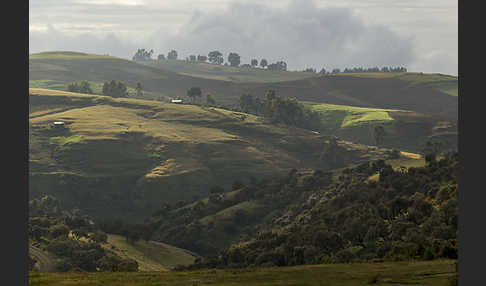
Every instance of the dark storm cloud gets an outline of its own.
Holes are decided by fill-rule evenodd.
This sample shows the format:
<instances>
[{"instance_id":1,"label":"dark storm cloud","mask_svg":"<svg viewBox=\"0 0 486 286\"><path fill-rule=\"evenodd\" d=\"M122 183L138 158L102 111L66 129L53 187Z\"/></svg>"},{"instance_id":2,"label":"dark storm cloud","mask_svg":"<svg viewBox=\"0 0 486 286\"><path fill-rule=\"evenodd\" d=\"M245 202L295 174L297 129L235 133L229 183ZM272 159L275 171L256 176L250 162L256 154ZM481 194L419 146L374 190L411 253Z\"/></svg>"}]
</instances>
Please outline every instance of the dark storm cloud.
<instances>
[{"instance_id":1,"label":"dark storm cloud","mask_svg":"<svg viewBox=\"0 0 486 286\"><path fill-rule=\"evenodd\" d=\"M163 52L173 48L185 54L206 54L212 50L220 50L226 57L229 52L238 52L242 57L242 63L248 63L251 58L266 58L271 61L285 60L291 69L301 69L308 66L319 68L362 66L406 66L415 60L412 40L399 36L386 27L376 25L368 26L348 8L317 8L311 0L291 1L286 8L270 8L257 4L247 4L231 3L225 11L207 12L197 11L187 23L180 29L178 34L168 38L165 31L158 32L153 35L149 44Z\"/></svg>"}]
</instances>

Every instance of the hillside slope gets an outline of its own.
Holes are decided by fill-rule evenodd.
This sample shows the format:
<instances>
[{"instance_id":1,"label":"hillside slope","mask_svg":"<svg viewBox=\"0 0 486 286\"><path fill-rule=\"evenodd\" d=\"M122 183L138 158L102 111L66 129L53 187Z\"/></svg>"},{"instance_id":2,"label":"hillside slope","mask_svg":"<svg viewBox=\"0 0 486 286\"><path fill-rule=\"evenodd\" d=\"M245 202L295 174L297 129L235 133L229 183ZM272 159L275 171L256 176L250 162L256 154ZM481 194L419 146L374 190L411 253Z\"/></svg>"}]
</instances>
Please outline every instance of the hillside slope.
<instances>
[{"instance_id":1,"label":"hillside slope","mask_svg":"<svg viewBox=\"0 0 486 286\"><path fill-rule=\"evenodd\" d=\"M211 187L218 185L228 189L235 180L247 180L251 177L258 178L283 174L294 168L327 168L327 163L320 158L327 137L316 132L295 128L267 124L256 116L214 108L207 108L191 105L181 105L127 98L118 98L30 88L29 149L30 194L34 196L50 192L64 202L67 208L80 207L93 216L113 216L122 215L134 220L148 214L162 203L188 200L207 195ZM387 156L387 150L356 145L341 141L344 152L343 164ZM52 127L54 121L65 121L65 127Z\"/></svg>"},{"instance_id":2,"label":"hillside slope","mask_svg":"<svg viewBox=\"0 0 486 286\"><path fill-rule=\"evenodd\" d=\"M288 80L293 77L285 77L286 81L270 82L237 82L218 79L232 75L224 73L226 67L221 67L224 71L216 77L201 77L195 72L189 74L175 68L171 70L166 65L163 69L158 65L150 66L136 62L112 57L69 52L36 53L29 56L29 82L31 87L65 89L69 82L87 80L99 85L108 80L123 80L129 87L134 88L137 82L141 82L146 93L143 98L157 98L184 97L190 87L199 86L205 94L210 92L219 104L231 105L237 103L239 97L245 93L261 96L269 89L274 89L278 95L285 97L295 97L300 100L304 101L366 107L408 110L423 113L442 114L457 119L457 78L445 75L410 73L343 74L310 77ZM257 77L265 78L280 77L278 72L254 70L245 71L250 79ZM265 77L259 76L261 72L273 75Z\"/></svg>"}]
</instances>

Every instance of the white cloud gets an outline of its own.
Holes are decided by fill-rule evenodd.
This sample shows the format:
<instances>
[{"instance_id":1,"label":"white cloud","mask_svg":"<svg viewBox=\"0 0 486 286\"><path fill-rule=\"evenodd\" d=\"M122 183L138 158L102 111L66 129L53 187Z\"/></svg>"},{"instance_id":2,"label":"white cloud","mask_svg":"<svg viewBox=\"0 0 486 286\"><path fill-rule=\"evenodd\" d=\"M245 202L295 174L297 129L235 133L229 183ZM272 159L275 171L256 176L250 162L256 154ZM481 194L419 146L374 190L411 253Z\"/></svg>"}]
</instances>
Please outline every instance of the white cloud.
<instances>
[{"instance_id":1,"label":"white cloud","mask_svg":"<svg viewBox=\"0 0 486 286\"><path fill-rule=\"evenodd\" d=\"M447 0L347 0L339 1L317 0L313 1L199 0L160 1L156 0L68 0L63 1L45 0L29 0L30 39L31 51L36 52L46 49L59 50L64 47L83 48L106 53L107 48L113 48L112 54L129 58L138 47L154 48L158 53L165 53L172 48L178 49L181 55L207 53L209 49L220 49L225 52L238 51L246 63L250 58L264 56L273 60L285 59L291 68L301 68L305 66L326 66L403 64L426 70L440 70L445 73L457 74L457 1ZM108 45L106 37L115 37L120 46ZM57 37L50 35L46 25L54 25ZM91 40L91 44L77 44L87 37ZM65 41L72 41L76 44L70 44Z\"/></svg>"}]
</instances>

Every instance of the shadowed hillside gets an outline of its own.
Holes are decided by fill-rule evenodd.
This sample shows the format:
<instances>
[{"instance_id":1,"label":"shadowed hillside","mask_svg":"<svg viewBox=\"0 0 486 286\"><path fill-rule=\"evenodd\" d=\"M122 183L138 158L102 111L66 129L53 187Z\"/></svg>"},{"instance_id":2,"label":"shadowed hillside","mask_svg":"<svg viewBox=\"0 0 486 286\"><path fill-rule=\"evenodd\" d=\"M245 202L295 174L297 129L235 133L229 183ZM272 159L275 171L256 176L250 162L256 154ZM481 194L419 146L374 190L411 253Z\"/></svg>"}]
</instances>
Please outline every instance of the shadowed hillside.
<instances>
[{"instance_id":1,"label":"shadowed hillside","mask_svg":"<svg viewBox=\"0 0 486 286\"><path fill-rule=\"evenodd\" d=\"M49 192L64 201L68 208L79 207L96 216L115 216L123 214L128 219L141 218L165 202L187 201L199 196L207 195L211 187L218 185L228 189L236 179L246 181L251 177L257 178L282 174L293 168L329 168L329 162L321 158L327 137L312 131L281 125L273 125L264 122L257 116L215 108L173 104L128 98L118 98L30 88L29 151L30 193L34 196ZM386 157L389 151L340 141L343 151L341 165L368 159ZM63 121L65 125L57 128L51 124L55 121Z\"/></svg>"}]
</instances>

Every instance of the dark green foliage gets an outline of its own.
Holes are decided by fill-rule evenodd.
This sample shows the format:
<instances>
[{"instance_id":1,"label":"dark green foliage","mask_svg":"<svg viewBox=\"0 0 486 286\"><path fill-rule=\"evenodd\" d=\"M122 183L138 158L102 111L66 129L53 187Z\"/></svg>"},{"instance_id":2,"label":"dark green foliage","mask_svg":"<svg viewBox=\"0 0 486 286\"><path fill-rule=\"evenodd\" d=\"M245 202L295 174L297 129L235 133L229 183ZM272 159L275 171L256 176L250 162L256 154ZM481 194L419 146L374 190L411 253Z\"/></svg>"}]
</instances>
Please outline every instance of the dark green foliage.
<instances>
[{"instance_id":1,"label":"dark green foliage","mask_svg":"<svg viewBox=\"0 0 486 286\"><path fill-rule=\"evenodd\" d=\"M70 211L61 210L60 205L56 198L49 196L43 196L43 197L29 201L29 238L35 244L41 244L46 246L46 250L58 258L56 266L56 270L62 272L79 270L92 272L100 270L103 271L109 268L107 267L100 269L100 265L110 259L115 261L112 265L117 269L125 269L122 271L136 271L135 264L130 261L125 261L114 254L109 252L101 247L100 243L105 243L108 236L94 225L91 218L83 214L77 209ZM78 239L82 237L86 237L87 241ZM72 237L68 236L71 231Z\"/></svg>"},{"instance_id":2,"label":"dark green foliage","mask_svg":"<svg viewBox=\"0 0 486 286\"><path fill-rule=\"evenodd\" d=\"M197 61L204 62L206 62L208 58L207 57L207 56L202 55L198 55L197 57Z\"/></svg>"},{"instance_id":3,"label":"dark green foliage","mask_svg":"<svg viewBox=\"0 0 486 286\"><path fill-rule=\"evenodd\" d=\"M303 178L295 169L284 178L263 183L256 183L254 187L244 187L231 203L223 200L219 203L230 205L242 200L248 201L255 200L264 205L265 214L276 213L268 218L259 217L251 219L252 213L240 211L233 213L232 226L227 223L223 225L224 231L245 237L245 244L235 244L219 250L220 256L207 256L188 268L213 267L275 266L288 265L364 261L380 259L392 260L458 258L457 231L457 179L458 153L450 153L434 164L419 168L411 168L406 171L393 169L382 160L363 164L342 170L338 180L332 180L332 174L318 171ZM168 216L159 230L165 233L164 239L170 239L177 229L169 227L174 217ZM197 216L189 209L185 213L186 219L201 217L218 211L224 207L212 210L203 205ZM367 178L377 172L381 173L379 182L368 182ZM196 252L202 242L185 245ZM212 231L202 227L199 237ZM247 225L253 225L253 231L245 230ZM203 254L210 254L210 248L205 248ZM433 192L433 188L439 188L440 192ZM176 231L184 231L183 226Z\"/></svg>"},{"instance_id":4,"label":"dark green foliage","mask_svg":"<svg viewBox=\"0 0 486 286\"><path fill-rule=\"evenodd\" d=\"M271 123L277 124L279 123L309 129L318 129L320 125L320 118L318 114L305 107L295 98L284 98L277 96L274 90L269 90L265 95L264 100L249 94L245 94L241 95L238 104L240 109L244 112L263 116L263 118Z\"/></svg>"},{"instance_id":5,"label":"dark green foliage","mask_svg":"<svg viewBox=\"0 0 486 286\"><path fill-rule=\"evenodd\" d=\"M200 98L202 96L202 92L200 88L198 87L191 87L187 92L187 96L192 99L190 100L194 103L196 98Z\"/></svg>"},{"instance_id":6,"label":"dark green foliage","mask_svg":"<svg viewBox=\"0 0 486 286\"><path fill-rule=\"evenodd\" d=\"M167 57L167 59L172 60L176 60L178 56L177 51L175 50L170 50L172 51L168 52Z\"/></svg>"},{"instance_id":7,"label":"dark green foliage","mask_svg":"<svg viewBox=\"0 0 486 286\"><path fill-rule=\"evenodd\" d=\"M142 90L142 86L140 82L137 82L136 88L137 94L137 96L142 96L143 94Z\"/></svg>"},{"instance_id":8,"label":"dark green foliage","mask_svg":"<svg viewBox=\"0 0 486 286\"><path fill-rule=\"evenodd\" d=\"M384 127L381 125L376 125L372 130L372 138L374 141L376 145L378 145L382 143L385 135L386 134L385 131Z\"/></svg>"},{"instance_id":9,"label":"dark green foliage","mask_svg":"<svg viewBox=\"0 0 486 286\"><path fill-rule=\"evenodd\" d=\"M258 65L258 60L256 59L252 59L251 62L251 66L253 67L257 67Z\"/></svg>"},{"instance_id":10,"label":"dark green foliage","mask_svg":"<svg viewBox=\"0 0 486 286\"><path fill-rule=\"evenodd\" d=\"M212 96L211 94L206 94L205 103L208 106L214 106L216 105L216 101L215 100Z\"/></svg>"},{"instance_id":11,"label":"dark green foliage","mask_svg":"<svg viewBox=\"0 0 486 286\"><path fill-rule=\"evenodd\" d=\"M338 138L333 136L324 143L324 147L322 152L320 155L320 159L322 160L324 165L330 168L337 168L344 167L346 154L346 149L338 144Z\"/></svg>"},{"instance_id":12,"label":"dark green foliage","mask_svg":"<svg viewBox=\"0 0 486 286\"><path fill-rule=\"evenodd\" d=\"M106 82L104 83L102 91L103 95L107 96L116 97L124 97L128 96L127 90L127 86L122 82L117 82L114 80L109 81L111 82Z\"/></svg>"},{"instance_id":13,"label":"dark green foliage","mask_svg":"<svg viewBox=\"0 0 486 286\"><path fill-rule=\"evenodd\" d=\"M69 229L66 225L62 224L58 224L51 227L50 226L49 232L52 238L67 237L69 233Z\"/></svg>"},{"instance_id":14,"label":"dark green foliage","mask_svg":"<svg viewBox=\"0 0 486 286\"><path fill-rule=\"evenodd\" d=\"M278 61L278 62L270 64L267 67L267 69L271 70L280 71L285 71L287 70L287 66L286 62L282 61Z\"/></svg>"},{"instance_id":15,"label":"dark green foliage","mask_svg":"<svg viewBox=\"0 0 486 286\"><path fill-rule=\"evenodd\" d=\"M68 91L72 92L90 94L94 94L93 90L92 90L90 85L89 82L85 81L81 81L79 84L76 82L70 83L68 86Z\"/></svg>"},{"instance_id":16,"label":"dark green foliage","mask_svg":"<svg viewBox=\"0 0 486 286\"><path fill-rule=\"evenodd\" d=\"M260 64L261 67L264 68L268 65L268 61L265 59L261 59Z\"/></svg>"},{"instance_id":17,"label":"dark green foliage","mask_svg":"<svg viewBox=\"0 0 486 286\"><path fill-rule=\"evenodd\" d=\"M230 65L235 67L239 66L240 62L240 56L236 53L229 53L228 57L228 61L230 64Z\"/></svg>"},{"instance_id":18,"label":"dark green foliage","mask_svg":"<svg viewBox=\"0 0 486 286\"><path fill-rule=\"evenodd\" d=\"M213 63L214 64L221 64L225 61L224 60L222 56L222 53L218 51L212 51L208 53L208 58L209 62Z\"/></svg>"},{"instance_id":19,"label":"dark green foliage","mask_svg":"<svg viewBox=\"0 0 486 286\"><path fill-rule=\"evenodd\" d=\"M151 60L152 55L154 51L152 49L149 51L148 51L144 49L138 49L134 56L133 55L132 60L137 61L146 61Z\"/></svg>"},{"instance_id":20,"label":"dark green foliage","mask_svg":"<svg viewBox=\"0 0 486 286\"><path fill-rule=\"evenodd\" d=\"M159 54L157 58L160 62L160 60L165 60L166 59L164 54Z\"/></svg>"},{"instance_id":21,"label":"dark green foliage","mask_svg":"<svg viewBox=\"0 0 486 286\"><path fill-rule=\"evenodd\" d=\"M407 69L404 67L383 67L380 69L377 67L364 68L362 67L356 67L352 68L345 68L343 71L343 73L361 73L374 72L372 73L381 72L407 72Z\"/></svg>"}]
</instances>

